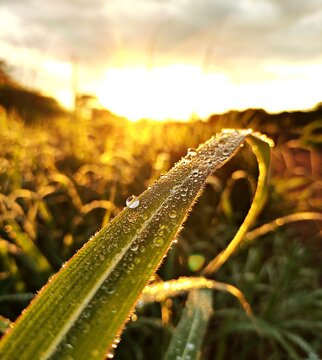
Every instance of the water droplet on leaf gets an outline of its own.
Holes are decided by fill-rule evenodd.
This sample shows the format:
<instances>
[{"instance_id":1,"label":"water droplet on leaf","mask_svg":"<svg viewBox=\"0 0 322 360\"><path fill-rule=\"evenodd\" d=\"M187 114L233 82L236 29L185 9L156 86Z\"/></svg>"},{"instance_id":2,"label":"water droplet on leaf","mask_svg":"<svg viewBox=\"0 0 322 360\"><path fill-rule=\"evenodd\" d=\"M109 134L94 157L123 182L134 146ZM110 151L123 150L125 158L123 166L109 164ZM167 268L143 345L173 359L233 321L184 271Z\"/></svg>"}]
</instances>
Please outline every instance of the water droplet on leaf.
<instances>
[{"instance_id":1,"label":"water droplet on leaf","mask_svg":"<svg viewBox=\"0 0 322 360\"><path fill-rule=\"evenodd\" d=\"M195 349L195 345L192 343L188 343L187 345L187 349L191 351Z\"/></svg>"},{"instance_id":2,"label":"water droplet on leaf","mask_svg":"<svg viewBox=\"0 0 322 360\"><path fill-rule=\"evenodd\" d=\"M133 243L131 246L131 250L135 252L139 249L139 244L137 243Z\"/></svg>"},{"instance_id":3,"label":"water droplet on leaf","mask_svg":"<svg viewBox=\"0 0 322 360\"><path fill-rule=\"evenodd\" d=\"M129 208L133 209L135 208L139 205L140 201L135 195L131 195L126 201L126 206Z\"/></svg>"},{"instance_id":4,"label":"water droplet on leaf","mask_svg":"<svg viewBox=\"0 0 322 360\"><path fill-rule=\"evenodd\" d=\"M153 240L153 245L158 247L162 245L163 243L163 239L160 237L158 237Z\"/></svg>"},{"instance_id":5,"label":"water droplet on leaf","mask_svg":"<svg viewBox=\"0 0 322 360\"><path fill-rule=\"evenodd\" d=\"M187 154L189 157L193 157L197 155L197 151L193 148L188 148L188 150Z\"/></svg>"}]
</instances>

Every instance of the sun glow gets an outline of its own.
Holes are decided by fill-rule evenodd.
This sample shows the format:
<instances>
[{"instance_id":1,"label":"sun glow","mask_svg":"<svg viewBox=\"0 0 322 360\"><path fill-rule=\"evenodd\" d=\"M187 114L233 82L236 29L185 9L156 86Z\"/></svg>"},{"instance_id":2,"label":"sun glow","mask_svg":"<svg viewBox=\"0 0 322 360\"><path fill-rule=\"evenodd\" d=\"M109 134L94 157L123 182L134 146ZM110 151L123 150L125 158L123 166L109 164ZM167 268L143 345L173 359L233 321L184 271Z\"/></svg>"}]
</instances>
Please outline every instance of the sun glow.
<instances>
[{"instance_id":1,"label":"sun glow","mask_svg":"<svg viewBox=\"0 0 322 360\"><path fill-rule=\"evenodd\" d=\"M178 65L173 65L160 68L147 69L142 67L115 68L106 71L103 81L95 87L98 98L101 104L113 112L134 121L143 118L158 120L172 119L187 120L196 115L205 118L214 113L221 113L233 109L241 110L250 107L264 108L268 111L275 112L286 110L304 109L312 107L321 100L320 95L322 91L322 65L314 66L311 71L307 66L303 75L303 66L292 68L288 67L288 72L284 72L283 66L270 66L264 70L269 76L263 81L244 83L236 83L226 73L205 73L198 66Z\"/></svg>"},{"instance_id":2,"label":"sun glow","mask_svg":"<svg viewBox=\"0 0 322 360\"><path fill-rule=\"evenodd\" d=\"M58 90L56 93L56 97L59 102L67 109L72 109L74 105L74 97L73 93L69 90L61 89L63 90Z\"/></svg>"},{"instance_id":3,"label":"sun glow","mask_svg":"<svg viewBox=\"0 0 322 360\"><path fill-rule=\"evenodd\" d=\"M72 64L71 64L67 62L60 61L53 59L49 58L44 61L42 65L44 70L45 70L50 74L61 77L69 77L69 79L72 75Z\"/></svg>"},{"instance_id":4,"label":"sun glow","mask_svg":"<svg viewBox=\"0 0 322 360\"><path fill-rule=\"evenodd\" d=\"M137 120L141 118L148 118L157 120L172 119L180 119L185 120L190 118L193 113L197 113L201 115L214 111L221 111L225 110L227 101L218 92L228 88L229 80L225 75L218 74L205 76L198 67L182 65L173 65L162 68L154 68L150 70L142 68L111 69L106 72L103 83L98 86L97 96L101 104L116 113L125 116L131 120Z\"/></svg>"}]
</instances>

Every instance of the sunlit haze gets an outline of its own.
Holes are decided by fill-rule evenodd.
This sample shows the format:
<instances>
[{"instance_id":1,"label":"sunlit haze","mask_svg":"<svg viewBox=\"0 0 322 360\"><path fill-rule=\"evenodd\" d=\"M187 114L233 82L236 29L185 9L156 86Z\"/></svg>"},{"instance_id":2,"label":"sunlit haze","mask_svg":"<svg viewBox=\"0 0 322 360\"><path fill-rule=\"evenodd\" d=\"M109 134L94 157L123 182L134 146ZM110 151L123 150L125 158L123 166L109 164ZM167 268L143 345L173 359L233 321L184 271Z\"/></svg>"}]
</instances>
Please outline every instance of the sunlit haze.
<instances>
[{"instance_id":1,"label":"sunlit haze","mask_svg":"<svg viewBox=\"0 0 322 360\"><path fill-rule=\"evenodd\" d=\"M101 104L116 113L127 117L133 121L142 118L150 118L158 120L169 119L188 119L195 115L205 118L215 112L221 113L231 109L245 109L251 107L264 108L268 111L275 112L286 110L310 108L321 100L322 86L322 65L311 66L289 67L285 68L273 65L267 68L267 72L271 75L266 81L234 83L229 74L215 73L203 73L201 68L183 65L173 65L149 70L142 68L131 68L107 70L102 82L98 84L95 92ZM278 73L282 73L281 77L277 78Z\"/></svg>"},{"instance_id":2,"label":"sunlit haze","mask_svg":"<svg viewBox=\"0 0 322 360\"><path fill-rule=\"evenodd\" d=\"M271 112L311 108L322 101L322 9L318 0L295 0L291 2L271 0L186 1L137 1L135 10L129 0L111 1L96 0L90 3L82 0L68 5L61 0L54 3L47 1L37 3L33 0L20 1L14 0L4 6L0 4L0 59L5 61L11 66L14 77L22 84L56 98L67 108L73 108L75 93L97 96L100 104L114 113L135 120L142 118L187 120L197 117L205 118L214 113L221 113L232 109L261 108Z\"/></svg>"}]
</instances>

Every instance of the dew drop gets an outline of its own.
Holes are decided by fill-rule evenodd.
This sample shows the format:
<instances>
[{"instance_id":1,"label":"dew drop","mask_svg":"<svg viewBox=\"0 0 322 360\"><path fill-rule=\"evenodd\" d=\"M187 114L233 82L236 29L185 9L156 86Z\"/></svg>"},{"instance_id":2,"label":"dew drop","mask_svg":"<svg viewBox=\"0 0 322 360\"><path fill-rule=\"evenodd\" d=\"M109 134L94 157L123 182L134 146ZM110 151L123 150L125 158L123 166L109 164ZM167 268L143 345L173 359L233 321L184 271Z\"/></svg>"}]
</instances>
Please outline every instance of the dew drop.
<instances>
[{"instance_id":1,"label":"dew drop","mask_svg":"<svg viewBox=\"0 0 322 360\"><path fill-rule=\"evenodd\" d=\"M133 243L131 246L131 250L135 252L139 249L139 244L137 243Z\"/></svg>"},{"instance_id":2,"label":"dew drop","mask_svg":"<svg viewBox=\"0 0 322 360\"><path fill-rule=\"evenodd\" d=\"M114 287L112 287L111 285L107 287L109 288L106 289L106 293L109 294L113 294L115 291Z\"/></svg>"},{"instance_id":3,"label":"dew drop","mask_svg":"<svg viewBox=\"0 0 322 360\"><path fill-rule=\"evenodd\" d=\"M137 322L138 316L135 314L133 314L131 317L131 321L135 322L136 320Z\"/></svg>"},{"instance_id":4,"label":"dew drop","mask_svg":"<svg viewBox=\"0 0 322 360\"><path fill-rule=\"evenodd\" d=\"M195 348L194 344L190 343L187 344L187 349L190 351L194 350Z\"/></svg>"},{"instance_id":5,"label":"dew drop","mask_svg":"<svg viewBox=\"0 0 322 360\"><path fill-rule=\"evenodd\" d=\"M107 355L107 359L113 359L114 355L114 352L111 350Z\"/></svg>"},{"instance_id":6,"label":"dew drop","mask_svg":"<svg viewBox=\"0 0 322 360\"><path fill-rule=\"evenodd\" d=\"M188 148L188 150L187 154L189 157L193 157L197 155L197 151L193 148Z\"/></svg>"},{"instance_id":7,"label":"dew drop","mask_svg":"<svg viewBox=\"0 0 322 360\"><path fill-rule=\"evenodd\" d=\"M285 221L282 219L276 219L275 222L277 226L281 226L285 224Z\"/></svg>"},{"instance_id":8,"label":"dew drop","mask_svg":"<svg viewBox=\"0 0 322 360\"><path fill-rule=\"evenodd\" d=\"M158 247L162 245L163 243L163 239L160 237L158 237L153 240L153 245Z\"/></svg>"},{"instance_id":9,"label":"dew drop","mask_svg":"<svg viewBox=\"0 0 322 360\"><path fill-rule=\"evenodd\" d=\"M177 214L175 210L171 210L169 213L169 217L173 219L174 218L176 218Z\"/></svg>"},{"instance_id":10,"label":"dew drop","mask_svg":"<svg viewBox=\"0 0 322 360\"><path fill-rule=\"evenodd\" d=\"M131 195L128 199L127 197L126 204L126 206L129 208L133 209L137 207L138 207L138 206L140 202L140 201L135 195Z\"/></svg>"}]
</instances>

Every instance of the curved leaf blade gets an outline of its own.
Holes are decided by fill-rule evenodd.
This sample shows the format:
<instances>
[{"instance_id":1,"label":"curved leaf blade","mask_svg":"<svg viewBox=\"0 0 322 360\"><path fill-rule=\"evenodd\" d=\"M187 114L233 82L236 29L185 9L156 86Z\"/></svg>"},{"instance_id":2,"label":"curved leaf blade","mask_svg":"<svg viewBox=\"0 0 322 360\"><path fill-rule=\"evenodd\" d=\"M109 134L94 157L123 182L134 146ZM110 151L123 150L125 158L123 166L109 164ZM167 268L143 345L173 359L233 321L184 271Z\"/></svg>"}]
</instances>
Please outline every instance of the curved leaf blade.
<instances>
[{"instance_id":1,"label":"curved leaf blade","mask_svg":"<svg viewBox=\"0 0 322 360\"><path fill-rule=\"evenodd\" d=\"M48 283L40 292L0 343L0 354L2 359L28 359L32 358L47 359L103 359L114 338L121 329L144 287L159 265L186 217L188 212L199 193L208 175L227 161L241 145L250 131L235 131L231 130L220 133L194 151L190 151L173 169L139 197L139 205L134 208L126 208L107 226L95 235Z\"/></svg>"},{"instance_id":2,"label":"curved leaf blade","mask_svg":"<svg viewBox=\"0 0 322 360\"><path fill-rule=\"evenodd\" d=\"M240 244L245 240L245 236L252 225L263 208L265 204L267 196L267 190L268 176L270 161L270 148L274 145L272 140L269 139L264 135L254 132L246 139L255 155L257 159L258 163L259 172L256 191L250 208L243 222L234 237L225 249L220 253L206 266L202 272L202 275L207 275L214 274L229 258L237 249Z\"/></svg>"}]
</instances>

